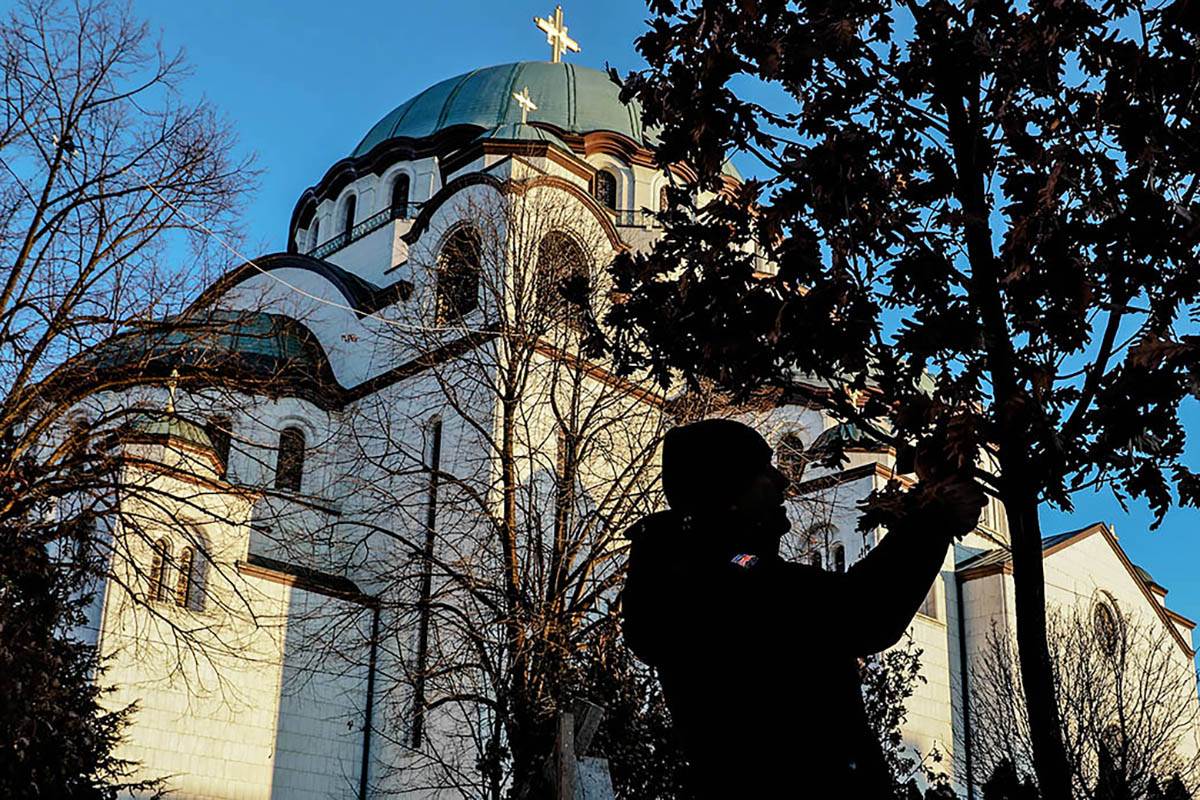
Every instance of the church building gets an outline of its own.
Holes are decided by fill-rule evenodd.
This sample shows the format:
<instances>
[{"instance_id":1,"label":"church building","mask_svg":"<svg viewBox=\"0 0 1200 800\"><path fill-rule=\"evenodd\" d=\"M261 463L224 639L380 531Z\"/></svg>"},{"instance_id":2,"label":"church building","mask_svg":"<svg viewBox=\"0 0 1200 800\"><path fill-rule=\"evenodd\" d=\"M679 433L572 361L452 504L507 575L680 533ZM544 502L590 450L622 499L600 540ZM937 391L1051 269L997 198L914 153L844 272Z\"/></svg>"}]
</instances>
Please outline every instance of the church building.
<instances>
[{"instance_id":1,"label":"church building","mask_svg":"<svg viewBox=\"0 0 1200 800\"><path fill-rule=\"evenodd\" d=\"M118 755L140 763L140 775L163 778L177 800L348 800L492 796L476 765L498 734L494 708L464 701L481 690L454 661L486 676L497 599L534 585L563 595L541 606L586 616L607 607L627 525L657 507L657 444L675 408L655 385L630 382L587 353L581 305L600 316L613 300L604 269L618 252L652 246L668 187L687 184L687 168L665 172L654 164L655 138L606 73L561 59L578 48L557 14L538 22L552 46L551 59L476 68L428 87L389 111L298 197L287 225L287 250L254 258L204 289L174 334L154 341L128 338L102 355L114 359L130 346L154 355L158 384L94 397L81 415L131 410L115 439L129 491L109 532L112 577L99 589L87 632L109 665L99 680L116 688L106 702L138 706ZM922 681L909 702L904 741L922 755L940 753L939 769L964 798L970 794L973 660L1014 629L1013 585L1003 510L992 500L975 531L953 547L910 632L922 651ZM766 435L793 481L791 554L829 570L847 570L885 533L856 531L857 501L898 475L895 455L836 418L801 384L789 403L743 416ZM1111 525L1083 520L1080 528L1045 540L1047 594L1052 602L1083 609L1101 635L1124 618L1154 627L1180 669L1192 675L1194 623L1169 608L1166 589L1127 558ZM804 465L808 457L838 438L850 459L837 471ZM234 366L244 381L223 387L198 376L214 358ZM742 179L731 164L724 179L732 186Z\"/></svg>"}]
</instances>

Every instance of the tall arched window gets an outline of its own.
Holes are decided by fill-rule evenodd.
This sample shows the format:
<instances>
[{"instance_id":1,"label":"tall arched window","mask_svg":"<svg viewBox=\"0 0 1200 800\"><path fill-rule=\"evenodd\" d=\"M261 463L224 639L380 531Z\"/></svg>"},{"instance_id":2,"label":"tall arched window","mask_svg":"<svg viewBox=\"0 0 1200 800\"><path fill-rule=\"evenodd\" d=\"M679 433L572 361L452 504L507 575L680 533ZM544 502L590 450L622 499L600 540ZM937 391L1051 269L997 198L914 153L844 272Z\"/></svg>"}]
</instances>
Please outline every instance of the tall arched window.
<instances>
[{"instance_id":1,"label":"tall arched window","mask_svg":"<svg viewBox=\"0 0 1200 800\"><path fill-rule=\"evenodd\" d=\"M304 433L300 428L293 426L281 430L278 448L276 466L275 488L284 491L299 492L301 488L305 456L306 441Z\"/></svg>"},{"instance_id":2,"label":"tall arched window","mask_svg":"<svg viewBox=\"0 0 1200 800\"><path fill-rule=\"evenodd\" d=\"M807 463L805 456L805 448L800 435L794 432L789 432L781 438L776 448L776 462L779 469L788 479L793 487L800 483Z\"/></svg>"},{"instance_id":3,"label":"tall arched window","mask_svg":"<svg viewBox=\"0 0 1200 800\"><path fill-rule=\"evenodd\" d=\"M231 446L231 421L229 417L224 415L211 418L205 426L205 430L221 463L222 474L228 469L228 462Z\"/></svg>"},{"instance_id":4,"label":"tall arched window","mask_svg":"<svg viewBox=\"0 0 1200 800\"><path fill-rule=\"evenodd\" d=\"M607 170L598 170L594 178L594 195L599 202L606 207L615 210L617 206L617 180L615 175Z\"/></svg>"},{"instance_id":5,"label":"tall arched window","mask_svg":"<svg viewBox=\"0 0 1200 800\"><path fill-rule=\"evenodd\" d=\"M154 543L150 576L149 598L154 601L165 602L169 597L168 578L168 568L171 556L171 544L165 537Z\"/></svg>"},{"instance_id":6,"label":"tall arched window","mask_svg":"<svg viewBox=\"0 0 1200 800\"><path fill-rule=\"evenodd\" d=\"M831 555L832 567L835 572L844 573L846 569L845 547L840 542L834 544L831 550Z\"/></svg>"},{"instance_id":7,"label":"tall arched window","mask_svg":"<svg viewBox=\"0 0 1200 800\"><path fill-rule=\"evenodd\" d=\"M175 600L177 606L191 608L190 598L191 600L195 553L193 548L189 546L182 549L178 560L178 572L176 585Z\"/></svg>"},{"instance_id":8,"label":"tall arched window","mask_svg":"<svg viewBox=\"0 0 1200 800\"><path fill-rule=\"evenodd\" d=\"M813 549L810 553L808 559L810 565L819 568L823 568L823 562L820 550L818 549Z\"/></svg>"},{"instance_id":9,"label":"tall arched window","mask_svg":"<svg viewBox=\"0 0 1200 800\"><path fill-rule=\"evenodd\" d=\"M310 250L315 249L319 243L319 218L314 217L310 231L308 249Z\"/></svg>"},{"instance_id":10,"label":"tall arched window","mask_svg":"<svg viewBox=\"0 0 1200 800\"><path fill-rule=\"evenodd\" d=\"M352 194L345 201L343 220L343 232L348 240L351 235L355 223L356 207L356 196Z\"/></svg>"},{"instance_id":11,"label":"tall arched window","mask_svg":"<svg viewBox=\"0 0 1200 800\"><path fill-rule=\"evenodd\" d=\"M408 201L410 189L410 178L406 173L402 173L397 176L392 185L391 204L391 209L393 218L407 218L408 214Z\"/></svg>"},{"instance_id":12,"label":"tall arched window","mask_svg":"<svg viewBox=\"0 0 1200 800\"><path fill-rule=\"evenodd\" d=\"M561 323L576 327L581 326L587 301L587 265L583 250L573 238L561 232L550 232L539 243L535 283L536 302L535 307L543 318L552 323Z\"/></svg>"},{"instance_id":13,"label":"tall arched window","mask_svg":"<svg viewBox=\"0 0 1200 800\"><path fill-rule=\"evenodd\" d=\"M1109 656L1115 656L1119 651L1121 643L1121 635L1119 618L1109 602L1103 600L1096 603L1093 612L1093 627L1097 640L1105 654Z\"/></svg>"},{"instance_id":14,"label":"tall arched window","mask_svg":"<svg viewBox=\"0 0 1200 800\"><path fill-rule=\"evenodd\" d=\"M472 228L462 227L452 233L445 242L439 255L436 282L436 315L439 323L458 320L478 307L482 245L478 234Z\"/></svg>"}]
</instances>

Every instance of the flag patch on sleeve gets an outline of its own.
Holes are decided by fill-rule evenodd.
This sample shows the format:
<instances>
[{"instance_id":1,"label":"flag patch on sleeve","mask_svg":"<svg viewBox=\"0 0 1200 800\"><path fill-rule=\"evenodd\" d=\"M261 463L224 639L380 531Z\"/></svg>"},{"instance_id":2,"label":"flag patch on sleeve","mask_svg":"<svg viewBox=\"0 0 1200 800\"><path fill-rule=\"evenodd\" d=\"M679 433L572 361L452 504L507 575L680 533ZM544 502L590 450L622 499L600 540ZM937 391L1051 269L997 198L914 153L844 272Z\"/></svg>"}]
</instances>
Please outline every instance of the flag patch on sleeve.
<instances>
[{"instance_id":1,"label":"flag patch on sleeve","mask_svg":"<svg viewBox=\"0 0 1200 800\"><path fill-rule=\"evenodd\" d=\"M730 561L735 565L746 569L753 567L759 560L756 555L744 553L741 553L734 556Z\"/></svg>"}]
</instances>

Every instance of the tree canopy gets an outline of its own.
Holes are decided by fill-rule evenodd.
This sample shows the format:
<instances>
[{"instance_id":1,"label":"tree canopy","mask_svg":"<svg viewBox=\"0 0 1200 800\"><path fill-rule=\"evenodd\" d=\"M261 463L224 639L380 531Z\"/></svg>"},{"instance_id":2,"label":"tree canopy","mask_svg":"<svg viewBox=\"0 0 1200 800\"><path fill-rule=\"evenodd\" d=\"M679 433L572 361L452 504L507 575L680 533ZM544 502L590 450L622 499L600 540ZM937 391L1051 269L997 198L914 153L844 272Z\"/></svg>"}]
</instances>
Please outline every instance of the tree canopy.
<instances>
[{"instance_id":1,"label":"tree canopy","mask_svg":"<svg viewBox=\"0 0 1200 800\"><path fill-rule=\"evenodd\" d=\"M1178 409L1198 387L1197 299L1200 294L1197 106L1200 71L1195 3L1155 2L880 0L650 0L650 30L637 41L649 67L624 79L624 96L638 98L661 139L658 159L694 169L700 194L682 186L672 191L664 236L651 253L625 255L613 268L622 303L612 314L617 358L628 371L648 369L659 378L713 379L737 393L796 379L828 384L835 409L899 448L933 438L952 466L972 468L982 448L994 453L1000 472L975 476L1004 503L1011 531L1022 659L1042 789L1047 797L1068 796L1046 649L1038 504L1070 508L1072 491L1100 487L1148 502L1159 520L1175 502L1196 505L1200 497L1198 475L1180 460L1187 440ZM756 158L765 177L734 185L720 170L731 151Z\"/></svg>"}]
</instances>

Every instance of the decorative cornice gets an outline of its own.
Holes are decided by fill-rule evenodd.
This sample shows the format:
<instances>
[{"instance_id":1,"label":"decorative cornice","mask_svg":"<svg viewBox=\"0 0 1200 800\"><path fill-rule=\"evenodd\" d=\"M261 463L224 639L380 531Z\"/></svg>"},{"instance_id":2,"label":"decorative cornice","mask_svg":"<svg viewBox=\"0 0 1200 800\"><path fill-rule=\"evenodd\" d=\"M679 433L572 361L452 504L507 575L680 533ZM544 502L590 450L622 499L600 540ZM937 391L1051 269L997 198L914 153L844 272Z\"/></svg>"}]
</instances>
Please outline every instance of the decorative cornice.
<instances>
[{"instance_id":1,"label":"decorative cornice","mask_svg":"<svg viewBox=\"0 0 1200 800\"><path fill-rule=\"evenodd\" d=\"M1163 608L1167 615L1172 621L1183 625L1189 629L1193 629L1196 627L1197 623L1169 608Z\"/></svg>"},{"instance_id":2,"label":"decorative cornice","mask_svg":"<svg viewBox=\"0 0 1200 800\"><path fill-rule=\"evenodd\" d=\"M303 567L251 553L246 561L240 560L235 563L239 574L327 596L352 602L368 607L375 607L379 605L379 599L361 591L355 583L349 579L329 573Z\"/></svg>"},{"instance_id":3,"label":"decorative cornice","mask_svg":"<svg viewBox=\"0 0 1200 800\"><path fill-rule=\"evenodd\" d=\"M551 358L563 361L601 383L620 390L639 401L660 408L665 408L666 400L662 395L648 390L627 379L586 360L540 340L535 346L536 351Z\"/></svg>"},{"instance_id":4,"label":"decorative cornice","mask_svg":"<svg viewBox=\"0 0 1200 800\"><path fill-rule=\"evenodd\" d=\"M360 319L396 302L407 300L415 289L410 282L402 280L384 287L377 286L332 263L301 254L284 252L268 254L244 263L230 270L207 287L189 306L189 313L213 305L216 299L244 281L280 269L295 269L311 272L323 278L333 286Z\"/></svg>"},{"instance_id":5,"label":"decorative cornice","mask_svg":"<svg viewBox=\"0 0 1200 800\"><path fill-rule=\"evenodd\" d=\"M484 152L521 154L546 157L583 178L588 178L596 169L582 160L586 156L602 153L616 157L629 164L654 169L664 169L657 161L654 150L618 132L601 130L583 134L574 133L535 119L529 123L554 135L570 148L570 155L547 142L530 142L478 139L487 129L474 125L457 125L442 129L427 137L417 138L398 137L386 139L360 157L350 156L335 162L315 185L305 189L294 206L289 222L288 234L289 250L294 250L295 233L299 228L306 227L320 202L338 195L347 186L364 175L381 175L397 162L436 158L443 176L451 174ZM685 164L672 164L665 168L684 182L695 182L696 172ZM725 174L722 179L726 192L739 184L736 178Z\"/></svg>"},{"instance_id":6,"label":"decorative cornice","mask_svg":"<svg viewBox=\"0 0 1200 800\"><path fill-rule=\"evenodd\" d=\"M123 468L134 468L143 470L206 489L216 494L236 495L251 501L262 497L264 492L250 487L230 483L225 479L212 478L183 471L178 468L154 460L123 453L117 459L118 465ZM135 492L143 489L134 489Z\"/></svg>"},{"instance_id":7,"label":"decorative cornice","mask_svg":"<svg viewBox=\"0 0 1200 800\"><path fill-rule=\"evenodd\" d=\"M584 180L590 180L596 169L589 164L581 160L573 153L564 152L561 148L550 142L542 141L519 141L495 139L481 139L439 161L439 168L444 181L447 176L452 175L473 161L485 155L498 155L545 158Z\"/></svg>"}]
</instances>

